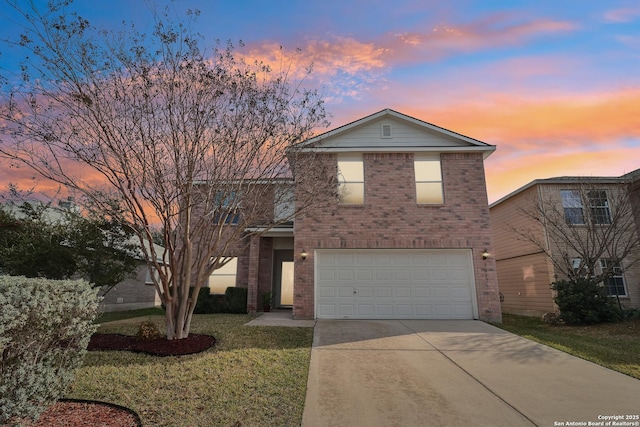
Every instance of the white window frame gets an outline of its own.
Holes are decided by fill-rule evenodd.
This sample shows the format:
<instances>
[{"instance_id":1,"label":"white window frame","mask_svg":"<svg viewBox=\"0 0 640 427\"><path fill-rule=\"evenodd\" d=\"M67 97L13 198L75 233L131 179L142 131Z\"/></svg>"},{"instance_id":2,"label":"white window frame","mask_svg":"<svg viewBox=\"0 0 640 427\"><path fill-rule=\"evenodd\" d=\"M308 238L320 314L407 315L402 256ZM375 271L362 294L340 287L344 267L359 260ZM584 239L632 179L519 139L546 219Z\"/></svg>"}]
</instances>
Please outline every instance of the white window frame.
<instances>
[{"instance_id":1,"label":"white window frame","mask_svg":"<svg viewBox=\"0 0 640 427\"><path fill-rule=\"evenodd\" d=\"M579 190L571 189L565 189L560 191L565 221L569 225L585 225L585 213L582 198ZM581 223L573 220L577 219L576 214L579 208Z\"/></svg>"},{"instance_id":2,"label":"white window frame","mask_svg":"<svg viewBox=\"0 0 640 427\"><path fill-rule=\"evenodd\" d=\"M611 276L605 278L603 283L607 290L608 295L613 297L617 296L622 297L627 297L628 295L626 286L626 282L623 274L622 267L621 263L615 263L610 259L599 259L599 266L603 274L607 267L607 263L611 262L613 264L612 272ZM622 286L623 294L615 293L610 293L611 287L609 283L610 280L621 280ZM618 286L614 283L614 287L617 293Z\"/></svg>"},{"instance_id":3,"label":"white window frame","mask_svg":"<svg viewBox=\"0 0 640 427\"><path fill-rule=\"evenodd\" d=\"M600 189L588 191L587 195L590 213L593 224L602 225L611 225L611 213L607 194L606 190ZM600 196L604 195L604 197Z\"/></svg>"}]
</instances>

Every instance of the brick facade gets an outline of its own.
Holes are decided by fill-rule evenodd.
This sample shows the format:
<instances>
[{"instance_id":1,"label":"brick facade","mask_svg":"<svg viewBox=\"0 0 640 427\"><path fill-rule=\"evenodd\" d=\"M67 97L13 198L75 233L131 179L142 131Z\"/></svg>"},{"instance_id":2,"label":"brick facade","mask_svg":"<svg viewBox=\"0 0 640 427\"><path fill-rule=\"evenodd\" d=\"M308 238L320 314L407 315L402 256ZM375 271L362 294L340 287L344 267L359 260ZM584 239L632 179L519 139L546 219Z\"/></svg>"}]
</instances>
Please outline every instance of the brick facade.
<instances>
[{"instance_id":1,"label":"brick facade","mask_svg":"<svg viewBox=\"0 0 640 427\"><path fill-rule=\"evenodd\" d=\"M365 205L350 206L333 203L328 206L308 212L296 221L295 248L295 264L294 318L312 318L314 314L314 268L313 250L318 249L340 248L377 249L471 249L473 254L479 317L484 320L501 322L501 314L494 260L491 256L484 262L481 255L484 250L492 251L492 241L485 182L483 158L481 153L442 153L441 158L445 204L436 206L416 205L413 153L365 153L363 157L365 178ZM328 165L337 164L336 154L325 154L323 160ZM299 256L303 249L309 254L307 260L301 260Z\"/></svg>"}]
</instances>

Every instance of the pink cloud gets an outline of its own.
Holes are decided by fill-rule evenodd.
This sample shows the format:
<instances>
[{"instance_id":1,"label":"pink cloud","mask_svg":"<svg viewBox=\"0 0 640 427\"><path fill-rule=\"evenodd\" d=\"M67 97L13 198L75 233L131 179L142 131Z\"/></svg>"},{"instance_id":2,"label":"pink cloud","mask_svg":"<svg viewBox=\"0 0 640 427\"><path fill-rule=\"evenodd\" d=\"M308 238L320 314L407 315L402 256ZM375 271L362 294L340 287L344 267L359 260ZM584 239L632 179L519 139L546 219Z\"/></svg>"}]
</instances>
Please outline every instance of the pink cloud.
<instances>
[{"instance_id":1,"label":"pink cloud","mask_svg":"<svg viewBox=\"0 0 640 427\"><path fill-rule=\"evenodd\" d=\"M345 36L333 36L323 39L307 39L297 45L298 51L283 50L278 43L259 43L248 46L243 56L250 63L259 60L280 67L283 63L296 76L302 76L309 65L313 64L314 73L312 77L322 82L329 82L329 86L348 95L364 91L364 85L384 81L386 74L394 68L404 65L433 61L460 53L521 44L533 38L576 30L577 26L570 22L541 19L517 22L510 16L505 14L497 14L484 19L465 24L445 24L434 27L430 24L425 24L423 30L399 33L388 33L375 39L361 40Z\"/></svg>"},{"instance_id":2,"label":"pink cloud","mask_svg":"<svg viewBox=\"0 0 640 427\"><path fill-rule=\"evenodd\" d=\"M433 28L429 31L417 32L409 32L395 35L395 40L388 41L393 48L388 50L396 54L405 54L409 51L419 50L421 54L420 59L434 60L456 52L476 51L492 47L517 45L535 37L546 35L572 31L578 27L574 24L566 21L538 20L512 24L502 15L495 15L485 19L467 24L455 25L440 25Z\"/></svg>"},{"instance_id":3,"label":"pink cloud","mask_svg":"<svg viewBox=\"0 0 640 427\"><path fill-rule=\"evenodd\" d=\"M606 22L613 23L626 23L635 21L640 15L640 7L636 7L632 8L624 8L616 9L608 11L604 14L604 18Z\"/></svg>"}]
</instances>

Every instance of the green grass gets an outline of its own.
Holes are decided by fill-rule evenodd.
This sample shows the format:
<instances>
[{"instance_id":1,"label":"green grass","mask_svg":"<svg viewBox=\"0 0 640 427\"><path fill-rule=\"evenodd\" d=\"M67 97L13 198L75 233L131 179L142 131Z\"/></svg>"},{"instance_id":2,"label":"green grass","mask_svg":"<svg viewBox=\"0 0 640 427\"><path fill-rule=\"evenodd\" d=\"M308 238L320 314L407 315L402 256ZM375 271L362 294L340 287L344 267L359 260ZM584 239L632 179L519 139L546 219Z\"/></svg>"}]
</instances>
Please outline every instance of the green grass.
<instances>
[{"instance_id":1,"label":"green grass","mask_svg":"<svg viewBox=\"0 0 640 427\"><path fill-rule=\"evenodd\" d=\"M503 324L496 326L529 339L552 347L636 378L640 379L640 319L629 320L622 322L583 326L552 325L542 322L538 317L528 317L503 314Z\"/></svg>"},{"instance_id":2,"label":"green grass","mask_svg":"<svg viewBox=\"0 0 640 427\"><path fill-rule=\"evenodd\" d=\"M138 412L145 426L300 426L304 404L313 332L313 328L249 327L243 325L253 318L248 315L217 314L213 315L194 315L191 332L211 334L218 340L215 348L196 355L161 358L126 352L88 352L84 366L76 371L76 377L66 397L107 401L128 407ZM163 328L165 316L157 315L139 317L101 324L99 331L134 334L140 321L151 320Z\"/></svg>"},{"instance_id":3,"label":"green grass","mask_svg":"<svg viewBox=\"0 0 640 427\"><path fill-rule=\"evenodd\" d=\"M160 315L164 316L164 311L159 307L151 307L153 308L148 308L126 311L106 312L100 315L96 321L99 324L121 320L136 318L144 316Z\"/></svg>"}]
</instances>

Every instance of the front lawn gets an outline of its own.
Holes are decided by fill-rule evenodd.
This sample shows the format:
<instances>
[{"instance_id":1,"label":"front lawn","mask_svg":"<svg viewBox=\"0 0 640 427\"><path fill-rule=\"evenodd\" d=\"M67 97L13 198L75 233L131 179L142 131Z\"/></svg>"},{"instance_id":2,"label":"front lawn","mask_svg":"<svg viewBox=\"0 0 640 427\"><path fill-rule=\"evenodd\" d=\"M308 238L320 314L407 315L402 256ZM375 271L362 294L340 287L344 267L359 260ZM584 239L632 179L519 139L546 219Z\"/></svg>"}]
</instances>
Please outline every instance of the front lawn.
<instances>
[{"instance_id":1,"label":"front lawn","mask_svg":"<svg viewBox=\"0 0 640 427\"><path fill-rule=\"evenodd\" d=\"M503 324L497 326L516 334L552 347L636 378L640 379L640 318L617 323L606 323L595 325L579 326L553 325L542 322L539 318L503 314Z\"/></svg>"},{"instance_id":2,"label":"front lawn","mask_svg":"<svg viewBox=\"0 0 640 427\"><path fill-rule=\"evenodd\" d=\"M88 352L83 368L77 369L75 381L65 397L106 401L129 407L139 413L144 426L263 426L267 425L300 426L305 398L313 328L263 327L243 326L253 317L248 315L216 314L194 316L191 332L214 335L218 341L213 349L195 355L162 358L126 352ZM163 329L164 316L154 315L101 324L99 332L134 334L140 321L151 320Z\"/></svg>"}]
</instances>

